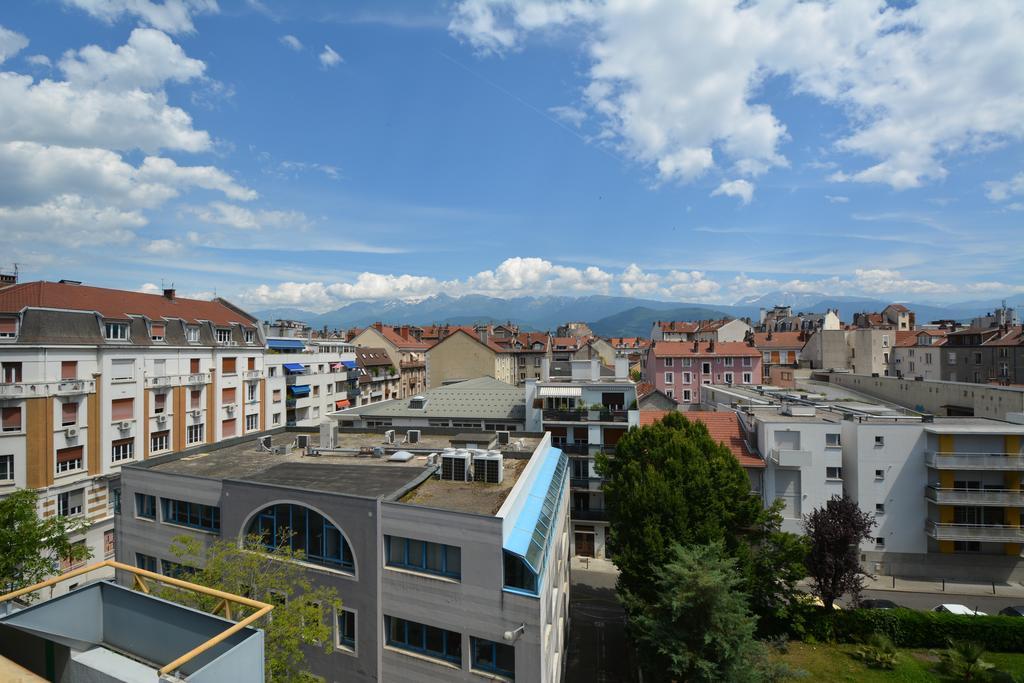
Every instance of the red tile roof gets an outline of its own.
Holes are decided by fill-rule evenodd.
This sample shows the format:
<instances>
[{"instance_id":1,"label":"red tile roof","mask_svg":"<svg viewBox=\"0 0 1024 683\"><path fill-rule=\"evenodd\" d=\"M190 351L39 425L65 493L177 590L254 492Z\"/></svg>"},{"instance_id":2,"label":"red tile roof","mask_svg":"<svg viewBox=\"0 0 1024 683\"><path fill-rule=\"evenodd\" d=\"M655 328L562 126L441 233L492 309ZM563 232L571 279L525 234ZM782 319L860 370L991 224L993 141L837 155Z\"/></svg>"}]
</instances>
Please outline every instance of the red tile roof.
<instances>
[{"instance_id":1,"label":"red tile roof","mask_svg":"<svg viewBox=\"0 0 1024 683\"><path fill-rule=\"evenodd\" d=\"M697 332L698 324L694 322L674 321L659 321L658 324L662 332L687 333Z\"/></svg>"},{"instance_id":2,"label":"red tile roof","mask_svg":"<svg viewBox=\"0 0 1024 683\"><path fill-rule=\"evenodd\" d=\"M768 350L773 349L802 349L806 342L802 337L802 333L798 331L785 331L783 332L759 333L754 333L754 340L755 348Z\"/></svg>"},{"instance_id":3,"label":"red tile roof","mask_svg":"<svg viewBox=\"0 0 1024 683\"><path fill-rule=\"evenodd\" d=\"M26 307L47 308L81 311L95 311L105 318L114 319L125 319L132 315L145 316L153 320L178 318L191 323L206 320L218 325L230 325L234 322L251 328L256 322L256 318L248 315L222 299L207 301L177 297L170 299L160 294L153 294L72 284L37 281L16 285L0 290L0 312L16 313Z\"/></svg>"},{"instance_id":4,"label":"red tile roof","mask_svg":"<svg viewBox=\"0 0 1024 683\"><path fill-rule=\"evenodd\" d=\"M430 342L425 342L417 340L410 335L408 338L402 337L398 329L392 326L384 325L380 328L374 327L386 339L399 349L406 350L425 350L431 346Z\"/></svg>"},{"instance_id":5,"label":"red tile roof","mask_svg":"<svg viewBox=\"0 0 1024 683\"><path fill-rule=\"evenodd\" d=\"M689 421L699 421L706 425L711 437L716 441L723 444L730 449L741 465L746 468L765 468L765 462L750 451L743 437L738 417L735 413L728 411L689 411L682 414ZM640 410L640 426L653 424L672 411L663 410Z\"/></svg>"},{"instance_id":6,"label":"red tile roof","mask_svg":"<svg viewBox=\"0 0 1024 683\"><path fill-rule=\"evenodd\" d=\"M647 396L653 392L655 388L655 385L649 382L641 382L636 384L636 391L638 400ZM643 419L642 414L641 415L641 419Z\"/></svg>"},{"instance_id":7,"label":"red tile roof","mask_svg":"<svg viewBox=\"0 0 1024 683\"><path fill-rule=\"evenodd\" d=\"M696 352L694 348L694 341L659 341L654 343L651 349L655 357L705 357L709 356L720 357L740 357L745 356L760 357L761 353L755 348L744 342L698 342Z\"/></svg>"},{"instance_id":8,"label":"red tile roof","mask_svg":"<svg viewBox=\"0 0 1024 683\"><path fill-rule=\"evenodd\" d=\"M983 346L1016 346L1024 344L1024 333L1021 326L1009 327L1005 334L1001 330L998 335L984 342Z\"/></svg>"},{"instance_id":9,"label":"red tile roof","mask_svg":"<svg viewBox=\"0 0 1024 683\"><path fill-rule=\"evenodd\" d=\"M643 349L649 347L651 343L650 339L638 337L616 338L608 338L609 343L616 349Z\"/></svg>"}]
</instances>

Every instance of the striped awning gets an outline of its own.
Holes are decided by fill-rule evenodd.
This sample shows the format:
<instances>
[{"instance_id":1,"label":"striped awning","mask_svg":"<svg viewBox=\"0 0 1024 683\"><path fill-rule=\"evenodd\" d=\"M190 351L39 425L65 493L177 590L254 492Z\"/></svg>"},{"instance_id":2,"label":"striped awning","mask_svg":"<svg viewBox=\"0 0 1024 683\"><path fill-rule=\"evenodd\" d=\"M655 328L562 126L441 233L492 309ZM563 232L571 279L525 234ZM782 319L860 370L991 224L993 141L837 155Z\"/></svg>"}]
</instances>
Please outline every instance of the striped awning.
<instances>
[{"instance_id":1,"label":"striped awning","mask_svg":"<svg viewBox=\"0 0 1024 683\"><path fill-rule=\"evenodd\" d=\"M578 386L542 386L539 390L538 396L544 398L550 397L553 398L580 397L582 393L582 388Z\"/></svg>"}]
</instances>

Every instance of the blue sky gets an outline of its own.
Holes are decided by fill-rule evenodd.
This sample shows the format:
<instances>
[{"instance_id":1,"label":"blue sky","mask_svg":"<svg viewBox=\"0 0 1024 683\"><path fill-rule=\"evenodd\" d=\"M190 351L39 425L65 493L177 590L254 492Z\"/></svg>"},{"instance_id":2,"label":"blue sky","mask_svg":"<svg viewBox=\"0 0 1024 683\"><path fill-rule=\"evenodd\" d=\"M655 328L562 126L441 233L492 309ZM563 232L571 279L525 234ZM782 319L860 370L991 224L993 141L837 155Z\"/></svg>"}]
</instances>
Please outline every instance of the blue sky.
<instances>
[{"instance_id":1,"label":"blue sky","mask_svg":"<svg viewBox=\"0 0 1024 683\"><path fill-rule=\"evenodd\" d=\"M884 299L950 301L999 297L1021 292L1024 206L1024 10L1013 0L977 5L887 7L876 2L711 4L696 1L464 0L449 3L238 0L36 0L0 7L0 269L17 262L25 279L73 278L105 286L152 290L164 280L185 294L226 296L254 309L285 305L325 311L350 301L449 294L622 294L678 301L729 302L775 289L869 295Z\"/></svg>"}]
</instances>

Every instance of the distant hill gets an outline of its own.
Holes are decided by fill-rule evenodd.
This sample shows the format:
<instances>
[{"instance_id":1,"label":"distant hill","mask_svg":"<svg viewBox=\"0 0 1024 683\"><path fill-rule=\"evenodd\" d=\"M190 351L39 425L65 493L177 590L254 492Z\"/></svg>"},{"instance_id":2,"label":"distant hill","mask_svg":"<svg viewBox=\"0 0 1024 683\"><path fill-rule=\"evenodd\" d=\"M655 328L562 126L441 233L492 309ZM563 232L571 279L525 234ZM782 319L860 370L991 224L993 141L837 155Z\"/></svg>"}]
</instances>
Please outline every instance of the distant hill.
<instances>
[{"instance_id":1,"label":"distant hill","mask_svg":"<svg viewBox=\"0 0 1024 683\"><path fill-rule=\"evenodd\" d=\"M645 307L638 306L602 319L589 323L595 334L605 337L647 337L650 333L653 323L658 320L689 321L708 319L718 319L732 316L720 310L693 306L663 310L656 310Z\"/></svg>"}]
</instances>

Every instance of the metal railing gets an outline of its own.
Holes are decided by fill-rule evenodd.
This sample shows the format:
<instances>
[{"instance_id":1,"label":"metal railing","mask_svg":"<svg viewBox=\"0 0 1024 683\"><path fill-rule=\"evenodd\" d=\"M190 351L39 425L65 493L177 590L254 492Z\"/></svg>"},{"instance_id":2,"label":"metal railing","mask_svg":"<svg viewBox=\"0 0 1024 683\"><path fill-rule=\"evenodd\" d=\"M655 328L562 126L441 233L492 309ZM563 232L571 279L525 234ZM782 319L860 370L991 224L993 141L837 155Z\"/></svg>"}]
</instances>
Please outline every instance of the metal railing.
<instances>
[{"instance_id":1,"label":"metal railing","mask_svg":"<svg viewBox=\"0 0 1024 683\"><path fill-rule=\"evenodd\" d=\"M936 469L971 470L1012 471L1024 471L1024 457L1019 453L973 452L947 452L925 451L925 464L929 467Z\"/></svg>"},{"instance_id":2,"label":"metal railing","mask_svg":"<svg viewBox=\"0 0 1024 683\"><path fill-rule=\"evenodd\" d=\"M28 383L10 383L0 384L0 398L42 397L91 393L95 393L95 379L84 380L68 380Z\"/></svg>"},{"instance_id":3,"label":"metal railing","mask_svg":"<svg viewBox=\"0 0 1024 683\"><path fill-rule=\"evenodd\" d=\"M928 499L938 504L951 505L967 505L1024 507L1024 491L1012 489L943 488L936 485L928 485L925 490L925 494Z\"/></svg>"},{"instance_id":4,"label":"metal railing","mask_svg":"<svg viewBox=\"0 0 1024 683\"><path fill-rule=\"evenodd\" d=\"M1024 542L1024 529L1018 526L987 524L975 524L941 523L930 520L926 521L926 531L928 535L937 540L966 540L1000 542Z\"/></svg>"},{"instance_id":5,"label":"metal railing","mask_svg":"<svg viewBox=\"0 0 1024 683\"><path fill-rule=\"evenodd\" d=\"M570 519L582 521L608 521L608 516L605 508L599 508L592 507L585 509L570 509Z\"/></svg>"},{"instance_id":6,"label":"metal railing","mask_svg":"<svg viewBox=\"0 0 1024 683\"><path fill-rule=\"evenodd\" d=\"M601 490L603 482L603 478L599 477L570 477L570 488L576 490L599 491Z\"/></svg>"},{"instance_id":7,"label":"metal railing","mask_svg":"<svg viewBox=\"0 0 1024 683\"><path fill-rule=\"evenodd\" d=\"M256 380L260 378L261 374L260 370L246 370L242 372L243 380Z\"/></svg>"}]
</instances>

